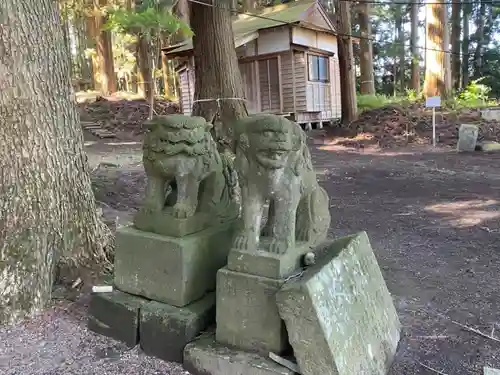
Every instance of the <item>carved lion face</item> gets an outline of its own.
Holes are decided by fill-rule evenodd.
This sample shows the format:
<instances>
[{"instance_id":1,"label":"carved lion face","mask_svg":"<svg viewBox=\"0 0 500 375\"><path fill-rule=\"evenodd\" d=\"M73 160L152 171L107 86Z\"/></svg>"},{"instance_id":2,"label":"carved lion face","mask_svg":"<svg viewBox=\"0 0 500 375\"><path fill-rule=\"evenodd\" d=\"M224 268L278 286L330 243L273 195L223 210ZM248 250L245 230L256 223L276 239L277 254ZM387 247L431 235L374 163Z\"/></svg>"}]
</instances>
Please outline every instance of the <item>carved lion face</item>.
<instances>
[{"instance_id":1,"label":"carved lion face","mask_svg":"<svg viewBox=\"0 0 500 375\"><path fill-rule=\"evenodd\" d=\"M276 169L283 168L286 166L290 152L293 150L293 141L290 132L271 130L268 129L261 132L253 132L249 134L249 141L250 151L254 154L256 162L267 168Z\"/></svg>"}]
</instances>

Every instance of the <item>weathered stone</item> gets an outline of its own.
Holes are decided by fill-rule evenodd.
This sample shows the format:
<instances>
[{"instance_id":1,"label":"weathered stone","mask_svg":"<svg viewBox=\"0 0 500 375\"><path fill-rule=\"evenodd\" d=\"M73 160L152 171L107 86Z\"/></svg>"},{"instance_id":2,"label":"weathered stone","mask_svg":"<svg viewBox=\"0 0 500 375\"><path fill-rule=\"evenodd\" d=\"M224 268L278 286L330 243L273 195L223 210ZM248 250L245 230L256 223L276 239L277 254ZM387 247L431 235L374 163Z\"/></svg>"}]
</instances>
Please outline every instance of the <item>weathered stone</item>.
<instances>
[{"instance_id":1,"label":"weathered stone","mask_svg":"<svg viewBox=\"0 0 500 375\"><path fill-rule=\"evenodd\" d=\"M180 308L158 302L152 301L142 307L140 313L140 344L145 354L154 356L167 361L182 363L183 359L183 352L185 345L194 339L204 330L215 322L215 293L210 293L198 301L194 302L187 306Z\"/></svg>"},{"instance_id":2,"label":"weathered stone","mask_svg":"<svg viewBox=\"0 0 500 375\"><path fill-rule=\"evenodd\" d=\"M326 237L330 224L329 199L325 190L319 186L306 142L306 136L300 126L281 116L268 114L262 114L242 119L234 125L237 138L235 166L240 178L242 213L242 225L233 243L233 249L253 252L259 249L278 254L283 254L296 248L296 242L306 242L310 245L321 243ZM265 202L269 200L268 221L261 232L261 225ZM265 247L260 242L261 235L270 239Z\"/></svg>"},{"instance_id":3,"label":"weathered stone","mask_svg":"<svg viewBox=\"0 0 500 375\"><path fill-rule=\"evenodd\" d=\"M272 279L259 276L230 271L225 267L217 273L217 290L216 315L217 327L216 332L217 342L246 350L259 352L265 355L271 351L279 354L285 350L288 344L285 326L279 315L276 303L276 294L283 283L283 280Z\"/></svg>"},{"instance_id":4,"label":"weathered stone","mask_svg":"<svg viewBox=\"0 0 500 375\"><path fill-rule=\"evenodd\" d=\"M251 251L233 249L229 252L227 268L232 271L245 273L272 278L278 279L287 277L296 272L300 269L303 255L311 251L311 246L303 242L299 242L294 249L290 249L284 254L271 253L263 250ZM264 243L267 239L263 238L260 243Z\"/></svg>"},{"instance_id":5,"label":"weathered stone","mask_svg":"<svg viewBox=\"0 0 500 375\"><path fill-rule=\"evenodd\" d=\"M484 375L500 375L500 369L497 369L485 366L483 370L484 370Z\"/></svg>"},{"instance_id":6,"label":"weathered stone","mask_svg":"<svg viewBox=\"0 0 500 375\"><path fill-rule=\"evenodd\" d=\"M479 130L478 126L469 124L462 124L459 129L459 139L457 145L457 151L462 152L470 152L475 151Z\"/></svg>"},{"instance_id":7,"label":"weathered stone","mask_svg":"<svg viewBox=\"0 0 500 375\"><path fill-rule=\"evenodd\" d=\"M133 347L138 343L139 321L139 310L148 301L142 298L118 291L114 291L109 293L92 293L88 313L88 329L99 334L112 338L125 343L128 347Z\"/></svg>"},{"instance_id":8,"label":"weathered stone","mask_svg":"<svg viewBox=\"0 0 500 375\"><path fill-rule=\"evenodd\" d=\"M236 180L231 158L220 156L217 146L210 133L212 125L203 118L176 114L165 116L157 116L147 123L148 131L145 135L143 149L143 162L147 177L146 196L143 205L134 218L135 227L142 230L177 237L181 237L233 219L238 216L239 208L234 198L234 188Z\"/></svg>"},{"instance_id":9,"label":"weathered stone","mask_svg":"<svg viewBox=\"0 0 500 375\"><path fill-rule=\"evenodd\" d=\"M487 152L496 152L500 151L500 143L492 141L483 141L479 146L480 151Z\"/></svg>"},{"instance_id":10,"label":"weathered stone","mask_svg":"<svg viewBox=\"0 0 500 375\"><path fill-rule=\"evenodd\" d=\"M296 373L272 361L268 357L235 349L231 349L223 345L216 342L213 335L209 335L201 338L187 345L184 352L184 368L194 375L292 375Z\"/></svg>"},{"instance_id":11,"label":"weathered stone","mask_svg":"<svg viewBox=\"0 0 500 375\"><path fill-rule=\"evenodd\" d=\"M214 290L217 270L227 264L227 256L233 229L233 223L227 223L219 227L214 227L180 238L168 237L135 229L131 227L122 227L117 230L116 241L114 280L117 287L123 291L175 306L181 307L199 299L208 292Z\"/></svg>"},{"instance_id":12,"label":"weathered stone","mask_svg":"<svg viewBox=\"0 0 500 375\"><path fill-rule=\"evenodd\" d=\"M277 302L281 316L285 322L296 359L303 375L348 375L359 374L382 375L386 373L392 362L400 337L400 323L392 300L365 231L332 244L326 256L320 257L318 264L306 270L301 278L289 280L277 294Z\"/></svg>"}]
</instances>

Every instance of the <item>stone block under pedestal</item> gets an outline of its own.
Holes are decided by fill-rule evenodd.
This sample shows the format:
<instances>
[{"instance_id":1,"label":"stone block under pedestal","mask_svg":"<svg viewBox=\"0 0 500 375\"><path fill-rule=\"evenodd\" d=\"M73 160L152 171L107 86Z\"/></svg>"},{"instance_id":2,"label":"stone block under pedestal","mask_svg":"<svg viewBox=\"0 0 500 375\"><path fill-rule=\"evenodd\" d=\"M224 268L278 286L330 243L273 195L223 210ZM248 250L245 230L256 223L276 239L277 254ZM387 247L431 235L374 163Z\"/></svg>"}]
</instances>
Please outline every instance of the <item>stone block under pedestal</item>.
<instances>
[{"instance_id":1,"label":"stone block under pedestal","mask_svg":"<svg viewBox=\"0 0 500 375\"><path fill-rule=\"evenodd\" d=\"M293 375L296 373L270 360L267 355L265 356L236 349L232 349L216 342L214 335L207 335L196 340L187 345L184 351L184 368L194 375Z\"/></svg>"},{"instance_id":2,"label":"stone block under pedestal","mask_svg":"<svg viewBox=\"0 0 500 375\"><path fill-rule=\"evenodd\" d=\"M133 347L138 344L139 336L139 312L141 307L149 301L142 298L118 291L114 291L110 293L104 293L92 294L88 312L88 329L94 332L114 339L123 342L129 347Z\"/></svg>"},{"instance_id":3,"label":"stone block under pedestal","mask_svg":"<svg viewBox=\"0 0 500 375\"><path fill-rule=\"evenodd\" d=\"M260 276L231 271L223 267L217 274L216 309L216 320L217 324L216 335L217 341L223 344L251 351L260 352L266 356L270 351L278 354L282 353L288 346L287 333L283 322L280 318L276 302L276 294L285 280L267 278Z\"/></svg>"},{"instance_id":4,"label":"stone block under pedestal","mask_svg":"<svg viewBox=\"0 0 500 375\"><path fill-rule=\"evenodd\" d=\"M139 230L132 227L124 227L117 230L116 241L114 280L116 287L123 291L175 306L182 307L199 299L207 293L215 289L217 270L226 265L228 253L233 235L234 221L208 229L181 238L169 237Z\"/></svg>"},{"instance_id":5,"label":"stone block under pedestal","mask_svg":"<svg viewBox=\"0 0 500 375\"><path fill-rule=\"evenodd\" d=\"M192 341L204 330L215 322L215 293L210 293L201 299L192 303L187 306L180 308L158 302L152 301L142 306L140 310L140 323L139 327L140 343L141 347L145 354L157 357L163 360L181 363L183 362L183 353L185 345Z\"/></svg>"},{"instance_id":6,"label":"stone block under pedestal","mask_svg":"<svg viewBox=\"0 0 500 375\"><path fill-rule=\"evenodd\" d=\"M307 269L301 277L292 279L286 282L277 294L277 303L281 317L284 319L297 362L303 375L349 375L358 374L385 375L390 367L398 345L401 327L397 313L365 231L355 235L342 238L332 243L325 253L319 256L317 264Z\"/></svg>"}]
</instances>

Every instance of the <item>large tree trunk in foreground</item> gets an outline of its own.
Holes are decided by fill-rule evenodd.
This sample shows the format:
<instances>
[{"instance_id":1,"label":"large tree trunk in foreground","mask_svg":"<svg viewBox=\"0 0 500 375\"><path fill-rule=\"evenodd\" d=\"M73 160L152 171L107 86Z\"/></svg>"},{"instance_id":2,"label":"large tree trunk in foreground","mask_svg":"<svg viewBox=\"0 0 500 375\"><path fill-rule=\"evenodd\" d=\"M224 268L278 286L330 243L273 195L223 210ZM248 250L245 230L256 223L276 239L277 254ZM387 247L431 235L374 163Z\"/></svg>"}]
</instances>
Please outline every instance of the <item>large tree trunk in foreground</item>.
<instances>
[{"instance_id":1,"label":"large tree trunk in foreground","mask_svg":"<svg viewBox=\"0 0 500 375\"><path fill-rule=\"evenodd\" d=\"M336 5L336 9L338 16L336 17L337 25L337 29L339 33L338 42L338 50L341 92L341 120L342 124L348 124L357 119L357 99L356 95L354 63L352 39L351 34L351 22L350 3L345 1L337 0Z\"/></svg>"},{"instance_id":2,"label":"large tree trunk in foreground","mask_svg":"<svg viewBox=\"0 0 500 375\"><path fill-rule=\"evenodd\" d=\"M371 5L365 1L360 1L358 18L359 16L360 35L361 33L360 46L360 70L361 72L360 93L371 95L375 94L374 74L373 57L372 38L370 14Z\"/></svg>"},{"instance_id":3,"label":"large tree trunk in foreground","mask_svg":"<svg viewBox=\"0 0 500 375\"><path fill-rule=\"evenodd\" d=\"M418 95L420 92L420 82L419 61L420 59L418 51L418 27L419 21L418 16L419 6L417 2L413 2L411 5L411 11L410 15L411 21L411 53L412 57L411 64L411 87Z\"/></svg>"},{"instance_id":4,"label":"large tree trunk in foreground","mask_svg":"<svg viewBox=\"0 0 500 375\"><path fill-rule=\"evenodd\" d=\"M247 116L247 110L244 95L242 81L235 49L231 18L231 13L228 0L212 0L213 6L202 5L195 3L190 3L190 21L192 30L194 34L193 40L195 72L195 88L193 114L204 117L208 122L213 122L218 112L222 125L221 133L216 135L218 141L224 140L229 141L232 137L231 124L237 119ZM220 107L216 100L219 99Z\"/></svg>"},{"instance_id":5,"label":"large tree trunk in foreground","mask_svg":"<svg viewBox=\"0 0 500 375\"><path fill-rule=\"evenodd\" d=\"M50 299L54 262L59 259L79 259L90 256L97 260L104 259L104 247L109 241L109 230L102 222L97 213L89 175L78 114L71 91L68 52L65 47L56 3L52 0L1 0L0 5L0 106L0 210L1 214L0 241L0 323L9 323L40 311Z\"/></svg>"},{"instance_id":6,"label":"large tree trunk in foreground","mask_svg":"<svg viewBox=\"0 0 500 375\"><path fill-rule=\"evenodd\" d=\"M436 3L431 0L426 6L426 34L427 40L425 81L423 90L426 97L437 96L442 96L445 94L444 73L443 30L444 12L442 3Z\"/></svg>"},{"instance_id":7,"label":"large tree trunk in foreground","mask_svg":"<svg viewBox=\"0 0 500 375\"><path fill-rule=\"evenodd\" d=\"M461 43L460 39L461 35L461 13L462 5L459 1L455 1L457 2L452 3L452 13L451 18L452 22L451 41L452 45L451 68L451 74L453 82L453 87L455 90L459 90L461 85L461 64L460 57Z\"/></svg>"}]
</instances>

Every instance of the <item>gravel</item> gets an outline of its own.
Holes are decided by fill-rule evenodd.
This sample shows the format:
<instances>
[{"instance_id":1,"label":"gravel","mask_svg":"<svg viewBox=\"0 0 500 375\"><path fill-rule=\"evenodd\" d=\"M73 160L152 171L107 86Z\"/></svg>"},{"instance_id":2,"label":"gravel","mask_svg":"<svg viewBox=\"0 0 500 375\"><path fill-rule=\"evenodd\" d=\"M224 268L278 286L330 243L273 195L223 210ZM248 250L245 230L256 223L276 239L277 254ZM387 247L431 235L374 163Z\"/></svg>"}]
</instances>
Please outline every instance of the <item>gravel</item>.
<instances>
[{"instance_id":1,"label":"gravel","mask_svg":"<svg viewBox=\"0 0 500 375\"><path fill-rule=\"evenodd\" d=\"M116 341L93 333L86 329L86 307L81 298L78 302L58 301L49 309L37 317L23 322L14 326L0 328L0 374L4 375L98 375L161 375L189 375L180 365L159 360L144 355L138 347L131 349Z\"/></svg>"}]
</instances>

